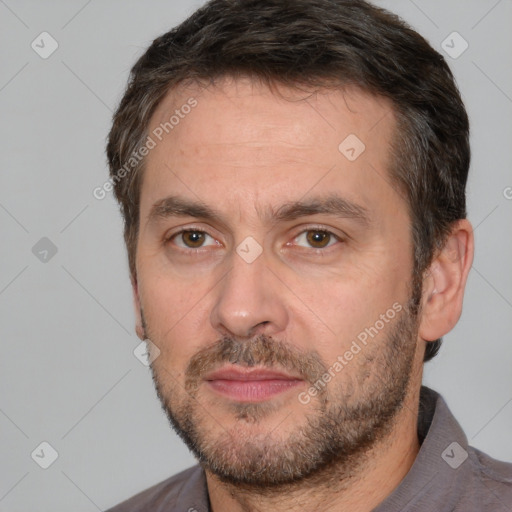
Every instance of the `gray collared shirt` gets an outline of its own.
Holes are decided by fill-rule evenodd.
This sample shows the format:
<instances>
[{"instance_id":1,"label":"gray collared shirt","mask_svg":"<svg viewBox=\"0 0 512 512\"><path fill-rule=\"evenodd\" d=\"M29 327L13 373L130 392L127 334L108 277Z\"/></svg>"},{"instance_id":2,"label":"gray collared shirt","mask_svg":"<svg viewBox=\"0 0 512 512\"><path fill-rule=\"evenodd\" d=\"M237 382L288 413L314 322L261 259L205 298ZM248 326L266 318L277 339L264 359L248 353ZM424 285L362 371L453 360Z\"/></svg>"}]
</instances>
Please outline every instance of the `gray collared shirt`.
<instances>
[{"instance_id":1,"label":"gray collared shirt","mask_svg":"<svg viewBox=\"0 0 512 512\"><path fill-rule=\"evenodd\" d=\"M512 512L512 464L496 460L476 449L469 446L464 432L440 395L427 387L421 386L418 432L421 448L412 467L398 486L373 512ZM204 470L196 465L136 495L106 512L210 512L210 507Z\"/></svg>"}]
</instances>

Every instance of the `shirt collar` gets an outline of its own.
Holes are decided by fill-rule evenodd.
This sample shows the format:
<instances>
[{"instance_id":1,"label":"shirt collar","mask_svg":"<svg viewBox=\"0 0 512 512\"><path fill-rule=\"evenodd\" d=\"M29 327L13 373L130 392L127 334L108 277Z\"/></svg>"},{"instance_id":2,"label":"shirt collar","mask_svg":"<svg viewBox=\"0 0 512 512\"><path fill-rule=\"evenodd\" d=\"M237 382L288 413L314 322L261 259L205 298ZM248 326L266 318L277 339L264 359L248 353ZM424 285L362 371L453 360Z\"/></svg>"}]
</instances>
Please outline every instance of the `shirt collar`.
<instances>
[{"instance_id":1,"label":"shirt collar","mask_svg":"<svg viewBox=\"0 0 512 512\"><path fill-rule=\"evenodd\" d=\"M439 393L423 385L420 394L420 403L418 417L418 438L422 443L418 454L410 470L396 489L376 508L373 512L394 512L412 507L415 501L429 495L429 510L422 508L424 512L437 512L447 509L448 492L442 491L455 488L462 489L465 481L469 480L471 470L468 464L463 464L464 459L468 456L468 443L466 435Z\"/></svg>"}]
</instances>

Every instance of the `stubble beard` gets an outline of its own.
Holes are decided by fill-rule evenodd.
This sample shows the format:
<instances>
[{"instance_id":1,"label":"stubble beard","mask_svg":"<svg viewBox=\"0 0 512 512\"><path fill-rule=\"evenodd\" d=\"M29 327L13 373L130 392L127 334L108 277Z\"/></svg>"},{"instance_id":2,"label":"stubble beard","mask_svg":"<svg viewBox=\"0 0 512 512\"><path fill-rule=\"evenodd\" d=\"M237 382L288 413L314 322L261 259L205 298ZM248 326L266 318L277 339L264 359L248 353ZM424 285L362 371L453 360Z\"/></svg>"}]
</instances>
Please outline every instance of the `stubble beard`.
<instances>
[{"instance_id":1,"label":"stubble beard","mask_svg":"<svg viewBox=\"0 0 512 512\"><path fill-rule=\"evenodd\" d=\"M311 400L305 410L303 421L295 424L284 437L280 435L279 422L286 422L286 414L274 400L257 403L230 403L228 409L236 421L227 426L217 424L210 394L209 401L202 393L201 381L204 375L225 362L246 366L259 365L293 371L313 385L329 369L315 351L305 353L269 336L260 336L250 341L239 341L226 336L192 356L185 372L185 389L169 377L169 371L162 371L160 363L151 365L155 389L171 425L206 470L223 482L248 491L269 492L298 484L315 486L333 480L350 480L362 466L370 449L390 433L407 396L417 344L417 296L412 298L386 332L382 331L370 341L342 372L351 372L351 378L343 381L343 387L336 385L336 377ZM255 435L254 426L268 420L268 429ZM151 334L151 326L145 325L146 333Z\"/></svg>"}]
</instances>

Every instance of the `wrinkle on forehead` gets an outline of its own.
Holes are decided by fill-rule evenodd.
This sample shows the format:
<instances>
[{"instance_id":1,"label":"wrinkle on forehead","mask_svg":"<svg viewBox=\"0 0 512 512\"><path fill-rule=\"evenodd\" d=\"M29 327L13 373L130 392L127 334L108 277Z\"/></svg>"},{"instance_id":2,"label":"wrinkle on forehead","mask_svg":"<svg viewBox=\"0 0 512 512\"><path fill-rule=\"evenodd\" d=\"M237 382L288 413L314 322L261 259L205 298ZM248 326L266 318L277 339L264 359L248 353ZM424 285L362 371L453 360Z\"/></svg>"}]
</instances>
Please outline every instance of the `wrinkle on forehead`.
<instances>
[{"instance_id":1,"label":"wrinkle on forehead","mask_svg":"<svg viewBox=\"0 0 512 512\"><path fill-rule=\"evenodd\" d=\"M347 85L336 88L318 88L304 91L287 85L278 84L276 90L272 90L265 84L255 79L226 77L207 87L196 84L180 85L168 92L155 111L150 123L153 128L164 122L192 97L197 100L199 108L207 102L211 108L211 98L215 97L213 105L217 104L221 112L227 108L234 114L240 109L240 99L248 100L243 103L244 111L239 113L241 118L246 114L245 108L252 103L254 107L252 114L263 116L271 114L277 106L286 108L292 105L303 106L314 111L335 131L336 118L339 114L350 115L353 122L358 120L362 129L369 129L385 117L393 118L393 104L386 98L368 93L352 85ZM270 98L274 99L274 105L262 109L258 99ZM281 122L274 124L276 128L285 124L289 127L290 117L283 117ZM327 104L327 109L322 109L319 105L319 101ZM293 111L288 109L288 115ZM298 135L294 131L290 134ZM249 137L246 142L251 142ZM178 135L178 129L174 135Z\"/></svg>"},{"instance_id":2,"label":"wrinkle on forehead","mask_svg":"<svg viewBox=\"0 0 512 512\"><path fill-rule=\"evenodd\" d=\"M210 87L188 86L170 91L153 116L152 126L174 114L175 109L193 97L198 103L148 155L146 169L152 177L153 201L162 197L162 186L169 187L168 195L176 185L206 201L231 203L233 210L246 211L260 209L265 205L277 205L298 199L312 189L319 193L336 192L349 199L372 207L382 200L392 206L397 204L387 178L390 141L396 123L391 104L387 99L369 95L355 88L317 90L307 94L302 91L282 88L285 97L276 94L264 84L247 81L226 81ZM350 163L340 152L339 145L351 133L364 141L366 149L356 161Z\"/></svg>"}]
</instances>

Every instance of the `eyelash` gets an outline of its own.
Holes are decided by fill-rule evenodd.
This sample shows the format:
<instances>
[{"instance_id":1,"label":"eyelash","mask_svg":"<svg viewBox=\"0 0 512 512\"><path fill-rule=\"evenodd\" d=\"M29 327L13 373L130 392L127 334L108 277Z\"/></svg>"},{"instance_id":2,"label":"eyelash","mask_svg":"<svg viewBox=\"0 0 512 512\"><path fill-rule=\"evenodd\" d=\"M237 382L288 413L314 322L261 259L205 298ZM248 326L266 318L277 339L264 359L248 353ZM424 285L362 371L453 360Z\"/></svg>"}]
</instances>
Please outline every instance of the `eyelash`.
<instances>
[{"instance_id":1,"label":"eyelash","mask_svg":"<svg viewBox=\"0 0 512 512\"><path fill-rule=\"evenodd\" d=\"M296 240L301 235L313 231L325 233L338 242L344 242L343 238L332 231L321 226L307 226L309 227L303 228L292 237L292 241ZM172 234L172 235L165 237L164 242L166 244L171 243L174 239L187 232L195 232L207 235L216 241L215 237L203 229L197 228L190 226ZM330 240L327 246L321 248L298 246L302 249L324 252L330 248L332 245ZM205 245L195 249L193 248L187 248L187 249L177 246L180 249L187 252L198 252L205 249ZM287 241L286 246L294 245Z\"/></svg>"},{"instance_id":2,"label":"eyelash","mask_svg":"<svg viewBox=\"0 0 512 512\"><path fill-rule=\"evenodd\" d=\"M178 237L184 233L192 232L196 233L200 233L208 236L215 240L216 238L203 229L193 227L195 226L191 226L182 229L168 236L165 236L164 240L164 244L166 245L173 242L174 239ZM191 248L186 249L179 246L176 246L181 250L189 252L199 252L202 248L204 251L204 246L198 247L197 249Z\"/></svg>"}]
</instances>

